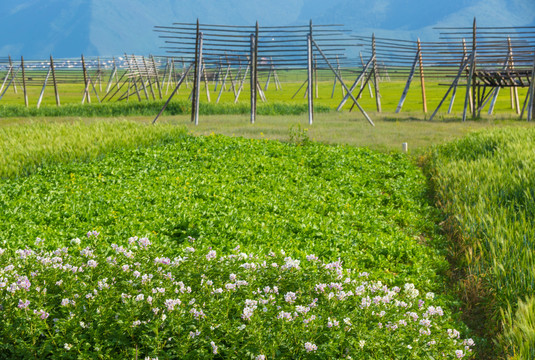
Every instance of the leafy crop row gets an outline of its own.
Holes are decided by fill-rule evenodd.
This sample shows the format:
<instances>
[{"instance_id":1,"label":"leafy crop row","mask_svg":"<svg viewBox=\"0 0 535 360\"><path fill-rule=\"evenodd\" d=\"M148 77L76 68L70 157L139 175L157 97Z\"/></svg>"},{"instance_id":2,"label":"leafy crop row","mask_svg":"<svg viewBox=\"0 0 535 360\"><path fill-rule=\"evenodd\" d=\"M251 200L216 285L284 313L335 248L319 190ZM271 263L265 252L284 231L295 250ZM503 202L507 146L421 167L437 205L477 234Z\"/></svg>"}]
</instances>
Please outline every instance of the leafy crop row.
<instances>
[{"instance_id":1,"label":"leafy crop row","mask_svg":"<svg viewBox=\"0 0 535 360\"><path fill-rule=\"evenodd\" d=\"M486 316L481 325L489 336L500 334L500 349L508 355L524 359L535 358L535 281L535 176L533 172L535 168L535 129L504 129L475 134L435 149L430 159L429 170L439 203L449 217L455 237L460 268L465 269L463 291L470 306L479 305Z\"/></svg>"},{"instance_id":2,"label":"leafy crop row","mask_svg":"<svg viewBox=\"0 0 535 360\"><path fill-rule=\"evenodd\" d=\"M294 357L340 357L347 348L356 359L362 349L371 358L396 356L402 358L466 356L471 345L456 340L459 335L448 328L464 329L449 310L457 305L452 298L444 295L446 263L444 239L436 232L434 222L436 213L426 201L424 176L405 156L381 154L369 150L299 141L295 144L217 136L199 137L181 135L157 146L118 150L90 162L73 162L44 167L28 177L4 179L0 184L0 247L4 249L2 277L14 279L9 266L26 251L32 259L21 263L26 272L40 274L35 280L41 295L29 298L18 292L9 299L10 312L4 312L0 328L4 335L15 322L28 341L36 341L40 350L72 358L72 353L57 349L66 346L87 355L105 348L109 357L131 356L137 347L146 355L163 357L190 343L162 329L162 300L178 298L188 305L186 314L166 316L186 333L200 331L202 335L190 350L207 357L211 348L240 354ZM195 304L207 314L226 302L211 303L207 294L192 296L160 298L157 325L148 324L154 313L145 302L118 315L122 322L113 323L113 318L98 315L97 308L113 310L120 292L138 297L142 290L145 301L152 291L174 292L176 288L164 285L166 272L154 261L182 256L192 237L202 255L189 266L170 274L178 281L200 285L204 275L220 287L230 271L242 277L242 264L204 263L214 256L231 256L238 245L241 252L255 255L247 261L259 264L272 252L287 255L276 260L279 267L288 264L286 257L303 266L303 272L281 274L274 270L243 275L255 288L223 301L234 303L232 311L197 329L191 326L195 319L186 319ZM317 315L321 328L289 325L276 319L282 310L294 319L297 307L269 308L266 315L260 315L261 307L254 311L262 321L250 328L253 333L243 337L236 330L248 300L259 301L258 288L280 286L285 295L292 291L307 307L317 296L323 303ZM345 280L331 278L320 268L333 262L353 271L346 292L374 283L361 284L355 274L367 272L374 281L380 280L387 290L366 290L369 297L392 295L389 303L370 312L363 311L361 295L338 308L313 293L315 284ZM140 275L153 274L155 278L150 289L139 285L132 288L121 268L111 266L129 249L115 255L110 243L123 244L125 240L136 235L149 238L156 250L143 260L123 259L121 265L139 266ZM83 307L71 310L78 321L70 320L67 308L61 311L62 293L69 293L68 299L85 304L93 322L88 319ZM56 288L65 263L83 268L83 274L65 276L68 288ZM431 304L444 310L440 320L420 323ZM78 249L76 238L91 228L100 233L98 237L90 235L91 244ZM50 265L44 258L63 266L53 275L32 266L37 259L44 266ZM122 283L112 295L99 298L104 277L110 286L114 281ZM358 331L354 338L346 336L342 323L346 316ZM273 344L275 334L267 330L270 323L289 347ZM382 328L373 320L382 310L389 318ZM52 327L54 315L62 332L56 344ZM35 256L29 249L37 237L42 248ZM26 317L15 316L20 301L21 307L31 309ZM406 287L408 293L416 294L412 300L392 289ZM27 276L21 266L18 281L6 280L4 289ZM419 321L411 323L404 316L411 310L417 314ZM46 252L65 248L58 261ZM55 296L48 302L42 295L44 285ZM177 345L168 350L159 331ZM112 324L118 328L114 335L99 331ZM227 336L222 334L243 339L226 343L217 340ZM402 311L394 300L406 303L410 310ZM388 336L398 328L402 329L395 341ZM312 255L322 260L321 266L309 261ZM429 292L437 294L433 301L422 296ZM14 339L6 336L4 344L13 344ZM95 306L88 308L93 295L96 299ZM141 325L144 330L139 333L133 326ZM418 300L424 301L426 308L420 308ZM289 303L282 296L276 302ZM330 333L335 321L341 323ZM340 340L344 348L334 347ZM89 321L95 328L85 328Z\"/></svg>"}]
</instances>

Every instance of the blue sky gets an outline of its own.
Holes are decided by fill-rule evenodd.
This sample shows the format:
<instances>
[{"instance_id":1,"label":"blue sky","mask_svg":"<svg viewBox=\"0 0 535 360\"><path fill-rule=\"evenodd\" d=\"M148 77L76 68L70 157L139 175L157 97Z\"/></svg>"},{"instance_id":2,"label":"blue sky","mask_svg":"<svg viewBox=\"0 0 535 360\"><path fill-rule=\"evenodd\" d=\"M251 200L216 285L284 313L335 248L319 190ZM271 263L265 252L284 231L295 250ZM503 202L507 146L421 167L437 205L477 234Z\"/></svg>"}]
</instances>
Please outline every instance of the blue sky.
<instances>
[{"instance_id":1,"label":"blue sky","mask_svg":"<svg viewBox=\"0 0 535 360\"><path fill-rule=\"evenodd\" d=\"M421 0L287 0L260 1L256 0L0 0L0 31L10 36L3 36L0 41L0 57L7 54L15 56L42 57L52 53L62 57L77 56L82 52L88 55L116 55L124 52L149 53L158 53L162 42L152 30L154 25L167 25L173 22L194 22L198 17L202 23L231 24L253 24L258 20L261 25L290 25L307 23L310 18L316 23L339 23L361 35L377 34L394 38L434 40L439 33L432 27L441 26L470 26L475 16L480 26L535 26L535 0L457 0L443 1Z\"/></svg>"}]
</instances>

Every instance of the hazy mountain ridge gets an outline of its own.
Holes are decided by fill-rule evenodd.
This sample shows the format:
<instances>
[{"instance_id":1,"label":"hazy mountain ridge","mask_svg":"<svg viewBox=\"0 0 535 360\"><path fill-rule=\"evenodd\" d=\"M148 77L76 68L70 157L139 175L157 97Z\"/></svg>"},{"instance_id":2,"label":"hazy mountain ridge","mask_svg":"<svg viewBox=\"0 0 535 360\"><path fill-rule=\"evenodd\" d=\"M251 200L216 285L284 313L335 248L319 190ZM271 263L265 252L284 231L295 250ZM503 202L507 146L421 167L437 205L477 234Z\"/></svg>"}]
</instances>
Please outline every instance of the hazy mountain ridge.
<instances>
[{"instance_id":1,"label":"hazy mountain ridge","mask_svg":"<svg viewBox=\"0 0 535 360\"><path fill-rule=\"evenodd\" d=\"M82 52L86 55L115 55L123 53L163 54L161 47L164 43L153 30L155 25L169 25L175 22L195 22L198 17L202 23L252 25L258 20L260 24L265 26L305 24L311 19L317 24L338 23L362 35L370 35L372 31L379 35L407 39L421 38L425 40L437 39L438 32L434 26L470 26L475 15L482 26L518 26L535 25L535 3L531 0L454 0L446 2L431 2L423 0L342 0L327 2L323 0L277 0L266 2L247 0L230 0L226 1L198 0L193 5L190 0L21 0L17 2L0 4L0 31L4 35L0 43L0 57L9 54L15 57L22 55L28 58L43 58L51 54L57 57L78 57Z\"/></svg>"}]
</instances>

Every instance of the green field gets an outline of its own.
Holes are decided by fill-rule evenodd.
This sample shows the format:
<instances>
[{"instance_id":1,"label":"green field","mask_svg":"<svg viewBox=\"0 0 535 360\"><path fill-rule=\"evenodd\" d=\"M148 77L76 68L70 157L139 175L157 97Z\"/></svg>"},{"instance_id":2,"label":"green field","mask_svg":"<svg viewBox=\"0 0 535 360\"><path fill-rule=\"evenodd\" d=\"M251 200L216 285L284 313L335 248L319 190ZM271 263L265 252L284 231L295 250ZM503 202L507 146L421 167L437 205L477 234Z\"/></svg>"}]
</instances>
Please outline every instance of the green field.
<instances>
[{"instance_id":1,"label":"green field","mask_svg":"<svg viewBox=\"0 0 535 360\"><path fill-rule=\"evenodd\" d=\"M151 115L122 117L121 111L136 111L125 105L116 113L84 117L35 115L0 119L0 280L4 321L0 327L3 351L15 351L23 357L86 358L180 357L188 352L192 358L205 357L331 358L350 355L354 358L387 358L476 357L529 359L533 352L532 251L533 186L531 178L533 139L530 123L511 120L506 96L497 115L464 123L445 116L431 122L423 120L415 99L406 101L408 111L400 115L370 112L377 126L371 127L359 113L318 112L313 125L307 125L306 106L293 115L259 116L255 124L248 123L247 104L221 106L229 115L208 115L215 107L207 107L197 127L190 123L188 115L163 116L154 127ZM317 284L336 283L348 277L342 291L352 291L355 296L332 303L332 299L317 292ZM231 274L253 286L213 297L213 290L228 285ZM397 298L364 312L362 307L383 284L387 288L380 294ZM271 301L281 308L251 304L268 299L256 290L266 286L281 288ZM47 291L8 290L9 285L33 274L31 287ZM125 266L154 276L152 283L140 282ZM72 273L53 265L58 262L83 268L85 273ZM298 108L281 98L277 110L291 113ZM307 319L305 312L321 320L310 326L296 325ZM168 277L185 282L192 292L185 292ZM138 240L145 236L153 243L147 251ZM409 143L409 155L400 153L402 141ZM420 319L430 318L431 337ZM141 111L153 111L149 102L142 102ZM335 106L335 100L323 99L323 107ZM457 336L476 339L474 354L471 340L456 340ZM263 260L278 266L262 270ZM413 322L406 314L412 310L419 318ZM154 295L160 288L174 296ZM409 304L404 312L391 304ZM427 178L415 163L425 164ZM200 309L209 321L197 319ZM212 293L202 284L210 279ZM180 299L180 304L168 305L171 299ZM154 297L154 304L145 303L148 296ZM382 321L375 314L386 311ZM317 308L309 306L318 297ZM296 294L296 303L287 300ZM113 278L113 286L103 284Z\"/></svg>"},{"instance_id":2,"label":"green field","mask_svg":"<svg viewBox=\"0 0 535 360\"><path fill-rule=\"evenodd\" d=\"M85 85L81 79L78 84L66 83L58 83L58 91L62 105L71 105L67 110L53 110L45 108L56 107L54 88L50 81L46 88L41 106L44 110L36 112L36 106L42 87L37 85L28 86L29 107L34 109L29 113L21 109L17 113L11 108L2 110L2 105L7 106L13 105L24 106L23 92L19 83L17 94L11 87L0 102L0 115L4 117L11 116L107 116L130 115L149 115L140 110L144 106L127 110L123 107L115 108L115 114L112 110L99 114L93 114L81 106ZM267 101L264 105L259 95L258 102L260 107L268 108L274 105L298 106L301 112L306 112L305 86L297 93L306 78L305 72L296 70L280 71L281 87L278 91L272 79L265 93ZM428 112L424 115L420 80L415 76L404 104L401 116L412 116L418 118L428 118L437 106L447 90L449 79L441 79L433 77L426 78L426 93ZM250 103L249 96L249 82L245 82L238 101L235 105L234 92L228 80L218 105L214 105L221 89L220 84L215 92L215 81L209 81L207 95L205 82L201 82L200 101L206 107L213 108L206 113L215 114L246 113ZM314 100L319 109L327 108L336 109L345 94L338 81L333 93L334 76L328 71L321 70L314 96ZM383 80L380 85L382 111L392 115L396 109L405 85L405 80ZM158 110L152 110L152 106L160 108L172 91L173 87L165 82L162 85L162 96L161 100L155 84L151 92L147 82L145 91L139 86L139 99L133 90L130 97L120 103L152 103L156 100L159 105L144 105L150 107L151 114L157 115ZM494 115L487 115L488 104L482 112L483 117L513 118L517 116L511 106L511 96L508 89L502 89L495 106ZM466 86L460 83L451 115L447 114L449 97L439 112L438 119L458 118L463 109ZM181 105L170 108L168 114L177 115L191 110L187 100L192 90L191 81L184 84L174 99ZM359 102L367 112L374 114L377 109L372 86L372 92L365 88ZM95 90L101 99L105 98L108 76L104 75L100 84L96 83ZM357 73L347 73L343 75L347 86L350 87ZM527 88L519 88L518 93L521 108L527 92ZM99 103L95 92L91 89L92 104ZM110 102L115 103L126 90L121 90ZM263 88L266 83L267 75L259 78ZM347 111L351 106L351 99L342 108ZM278 112L276 108L272 114L287 115L287 111ZM354 108L355 114L362 117L357 108ZM236 105L238 109L230 110ZM103 104L107 104L109 100L105 100Z\"/></svg>"}]
</instances>

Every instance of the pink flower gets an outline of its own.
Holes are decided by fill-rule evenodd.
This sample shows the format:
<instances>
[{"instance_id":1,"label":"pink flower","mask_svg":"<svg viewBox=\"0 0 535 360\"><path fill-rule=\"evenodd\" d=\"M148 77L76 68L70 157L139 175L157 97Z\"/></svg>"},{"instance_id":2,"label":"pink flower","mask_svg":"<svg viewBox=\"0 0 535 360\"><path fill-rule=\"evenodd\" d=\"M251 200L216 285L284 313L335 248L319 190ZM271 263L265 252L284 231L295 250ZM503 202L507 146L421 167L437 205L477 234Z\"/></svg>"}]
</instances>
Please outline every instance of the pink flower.
<instances>
[{"instance_id":1,"label":"pink flower","mask_svg":"<svg viewBox=\"0 0 535 360\"><path fill-rule=\"evenodd\" d=\"M25 309L29 307L30 301L28 300L23 301L19 299L18 307L21 309Z\"/></svg>"}]
</instances>

